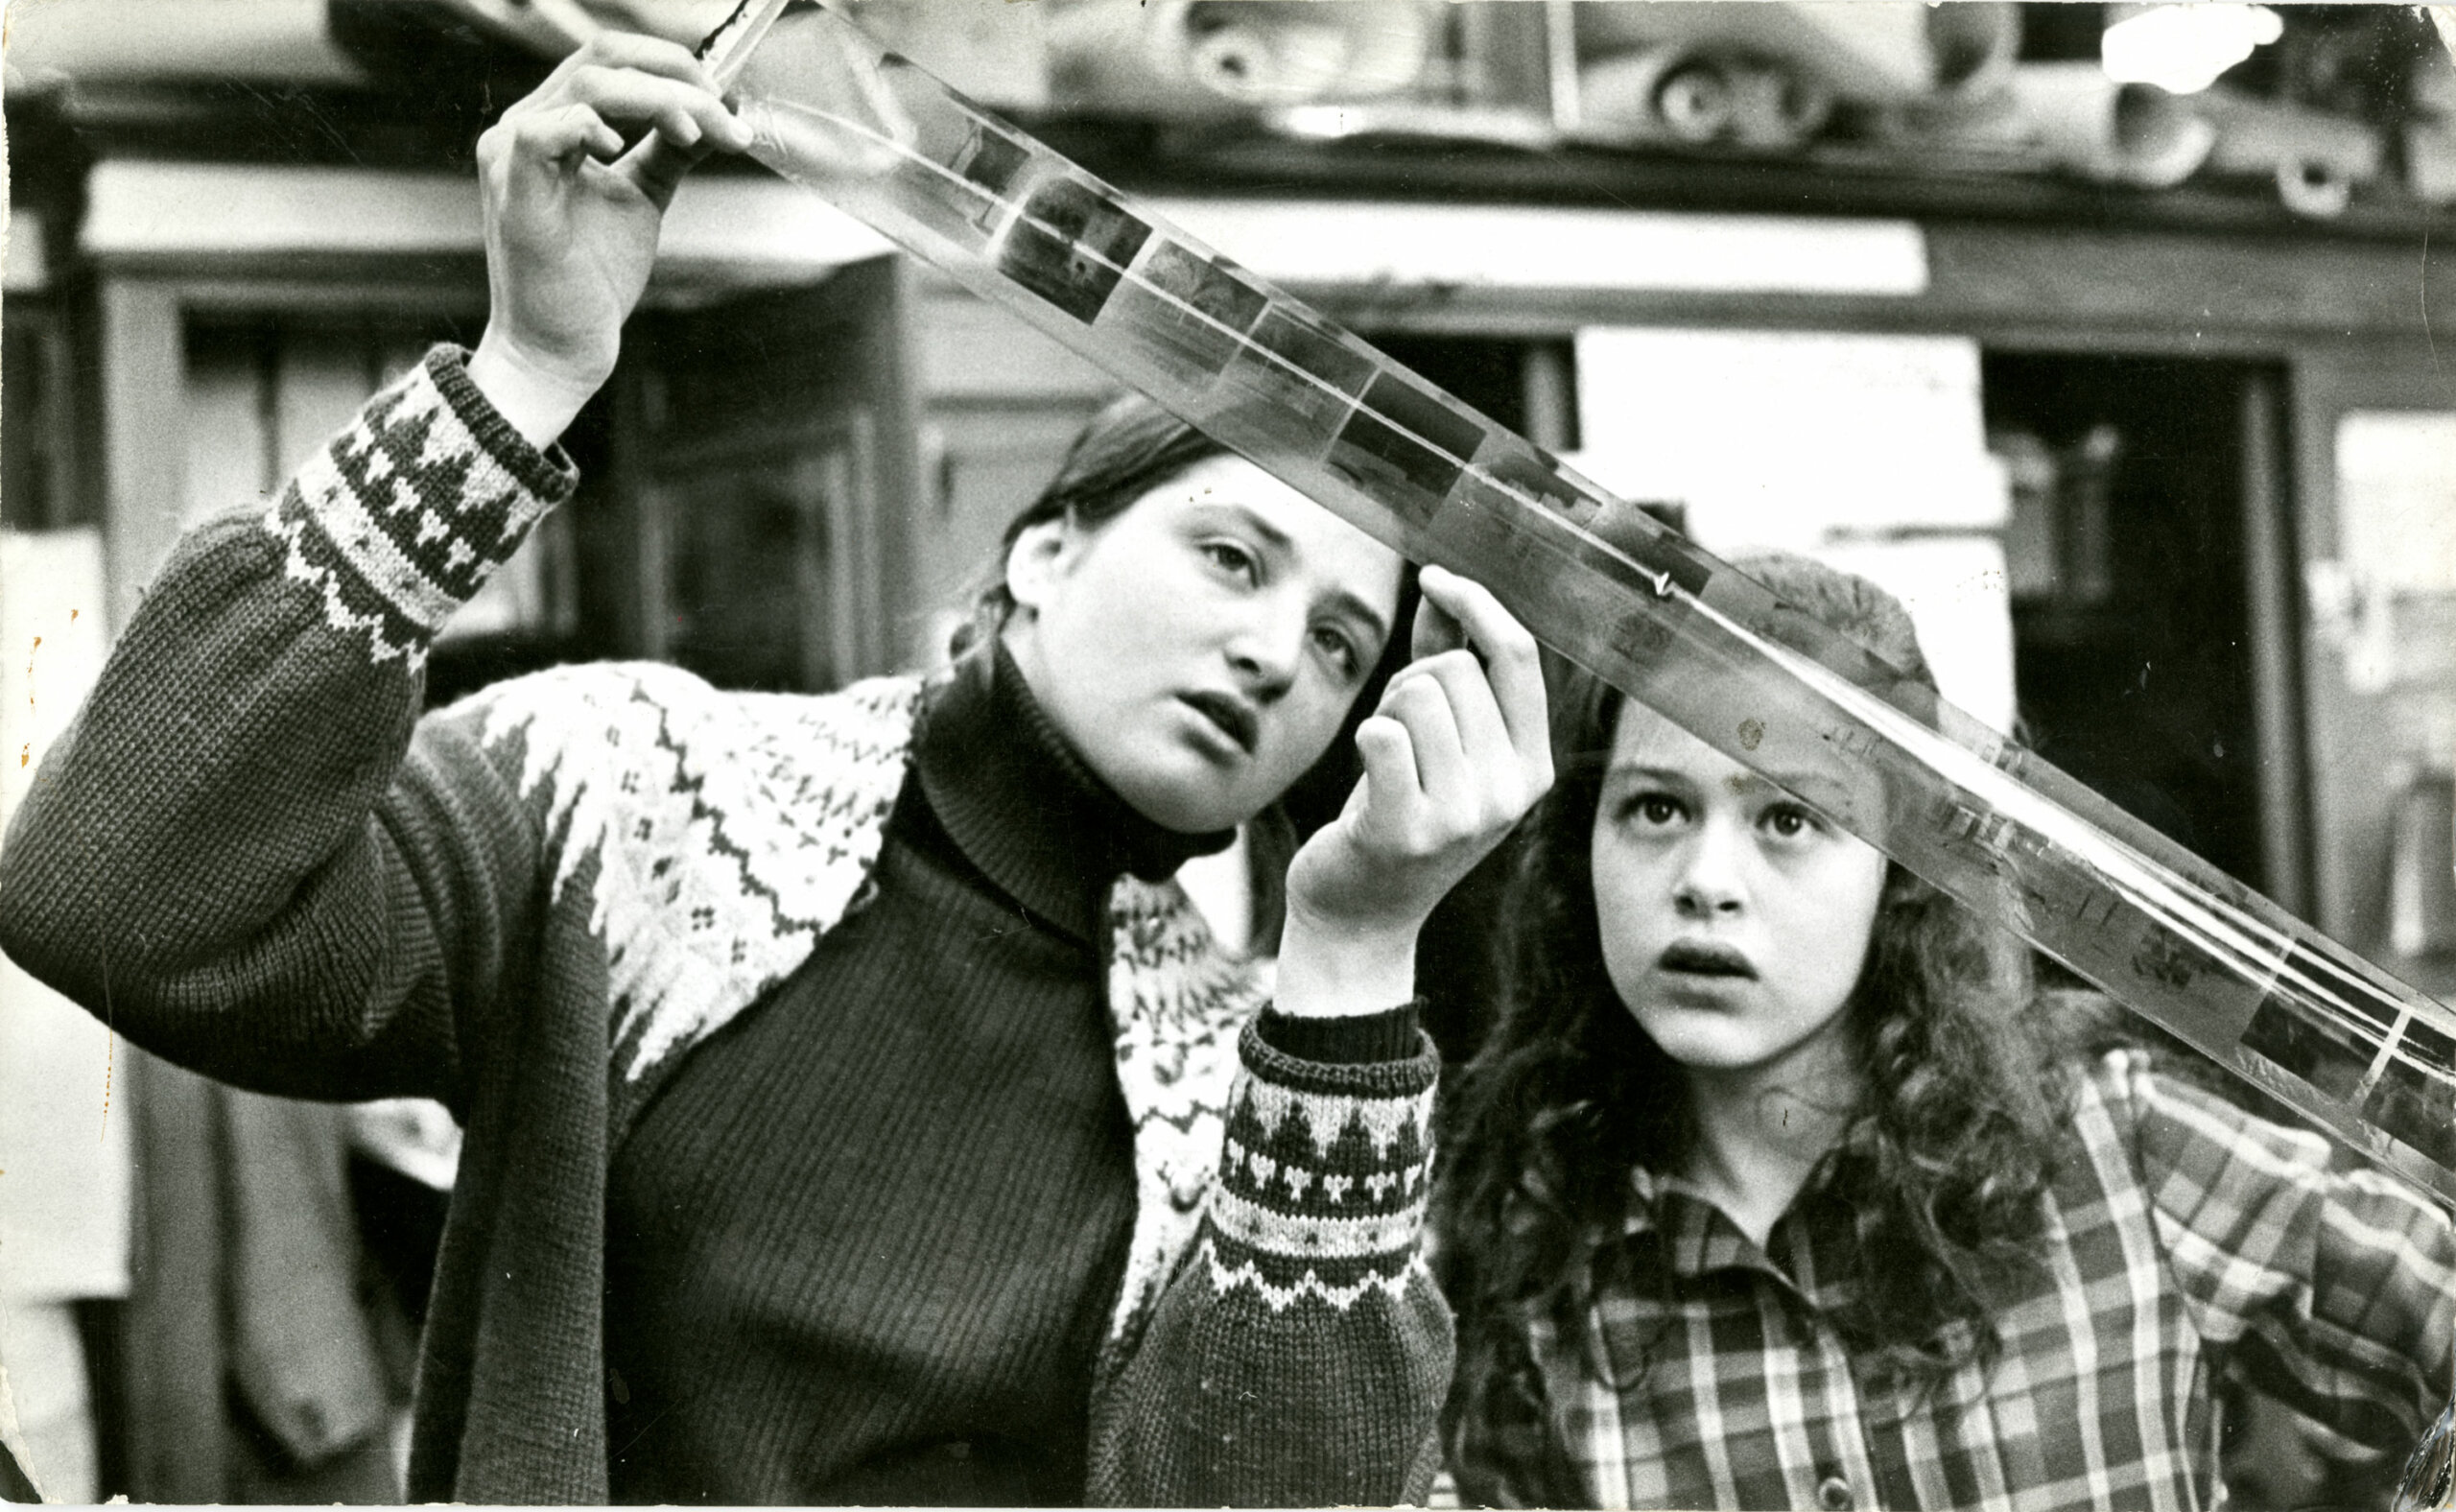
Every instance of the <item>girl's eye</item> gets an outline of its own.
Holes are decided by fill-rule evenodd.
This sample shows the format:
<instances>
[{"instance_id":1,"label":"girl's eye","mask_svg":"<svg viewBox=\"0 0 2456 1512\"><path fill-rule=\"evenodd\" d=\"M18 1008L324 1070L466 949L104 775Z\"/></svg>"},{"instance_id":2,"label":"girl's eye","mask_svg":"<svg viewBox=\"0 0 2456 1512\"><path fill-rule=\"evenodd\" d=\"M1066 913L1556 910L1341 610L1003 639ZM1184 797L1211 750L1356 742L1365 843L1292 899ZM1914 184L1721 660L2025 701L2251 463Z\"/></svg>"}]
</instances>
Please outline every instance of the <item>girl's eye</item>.
<instances>
[{"instance_id":1,"label":"girl's eye","mask_svg":"<svg viewBox=\"0 0 2456 1512\"><path fill-rule=\"evenodd\" d=\"M1254 554L1240 544L1225 539L1200 543L1199 551L1216 566L1250 584L1260 580L1260 561Z\"/></svg>"},{"instance_id":2,"label":"girl's eye","mask_svg":"<svg viewBox=\"0 0 2456 1512\"><path fill-rule=\"evenodd\" d=\"M1623 818L1651 826L1666 826L1678 821L1684 811L1678 799L1665 793L1639 793L1627 799L1621 810Z\"/></svg>"},{"instance_id":3,"label":"girl's eye","mask_svg":"<svg viewBox=\"0 0 2456 1512\"><path fill-rule=\"evenodd\" d=\"M1354 680L1364 672L1361 654L1347 635L1334 626L1323 626L1314 632L1315 644L1338 671L1343 679Z\"/></svg>"},{"instance_id":4,"label":"girl's eye","mask_svg":"<svg viewBox=\"0 0 2456 1512\"><path fill-rule=\"evenodd\" d=\"M1761 821L1772 834L1784 839L1797 839L1811 832L1818 826L1815 817L1804 809L1793 805L1780 805L1766 811Z\"/></svg>"}]
</instances>

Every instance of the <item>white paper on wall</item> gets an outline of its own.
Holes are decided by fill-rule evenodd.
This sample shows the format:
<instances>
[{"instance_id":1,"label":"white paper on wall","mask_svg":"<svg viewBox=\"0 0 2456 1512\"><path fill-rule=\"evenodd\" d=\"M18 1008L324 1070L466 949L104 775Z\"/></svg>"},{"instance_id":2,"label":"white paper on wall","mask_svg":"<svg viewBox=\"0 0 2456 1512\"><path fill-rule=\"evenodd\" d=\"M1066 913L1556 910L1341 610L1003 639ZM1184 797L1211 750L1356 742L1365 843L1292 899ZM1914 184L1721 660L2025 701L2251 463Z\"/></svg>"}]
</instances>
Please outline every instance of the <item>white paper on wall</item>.
<instances>
[{"instance_id":1,"label":"white paper on wall","mask_svg":"<svg viewBox=\"0 0 2456 1512\"><path fill-rule=\"evenodd\" d=\"M2456 592L2456 413L2374 411L2348 413L2339 421L2336 441L2336 507L2339 552L2355 576L2391 592L2428 593Z\"/></svg>"},{"instance_id":2,"label":"white paper on wall","mask_svg":"<svg viewBox=\"0 0 2456 1512\"><path fill-rule=\"evenodd\" d=\"M1878 533L1905 529L2000 530L2009 515L2001 471L1985 453L1976 343L1959 338L1611 327L1582 330L1576 343L1582 455L1593 477L1632 497L1682 500L1694 537L1717 554L1749 546L1809 549L1832 534Z\"/></svg>"},{"instance_id":3,"label":"white paper on wall","mask_svg":"<svg viewBox=\"0 0 2456 1512\"><path fill-rule=\"evenodd\" d=\"M1971 535L1830 544L1808 554L1832 566L1861 576L1893 593L1909 609L1922 646L1947 700L2009 734L2015 718L2014 642L2004 557L2000 542L1988 535Z\"/></svg>"},{"instance_id":4,"label":"white paper on wall","mask_svg":"<svg viewBox=\"0 0 2456 1512\"><path fill-rule=\"evenodd\" d=\"M2009 731L2015 716L2013 635L2001 533L2011 516L2004 466L1986 452L1977 343L1963 338L1648 328L1588 328L1577 337L1581 471L1626 498L1680 502L1691 536L1722 556L1769 548L1799 552L1869 578L1906 602L1946 697L1996 728Z\"/></svg>"},{"instance_id":5,"label":"white paper on wall","mask_svg":"<svg viewBox=\"0 0 2456 1512\"><path fill-rule=\"evenodd\" d=\"M17 1303L124 1295L128 1289L131 1126L111 1036L103 1024L0 957L0 1302ZM42 753L68 722L100 673L106 652L104 555L99 532L0 532L0 825L4 825L38 776Z\"/></svg>"}]
</instances>

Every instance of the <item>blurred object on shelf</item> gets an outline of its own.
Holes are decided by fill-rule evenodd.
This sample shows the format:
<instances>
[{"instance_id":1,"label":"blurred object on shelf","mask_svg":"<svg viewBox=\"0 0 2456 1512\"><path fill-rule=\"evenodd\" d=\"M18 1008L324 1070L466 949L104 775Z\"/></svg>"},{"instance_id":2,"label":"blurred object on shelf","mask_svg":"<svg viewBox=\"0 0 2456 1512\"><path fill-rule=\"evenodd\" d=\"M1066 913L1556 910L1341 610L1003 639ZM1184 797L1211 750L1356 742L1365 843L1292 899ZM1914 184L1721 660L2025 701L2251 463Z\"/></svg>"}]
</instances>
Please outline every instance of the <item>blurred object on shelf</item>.
<instances>
[{"instance_id":1,"label":"blurred object on shelf","mask_svg":"<svg viewBox=\"0 0 2456 1512\"><path fill-rule=\"evenodd\" d=\"M2444 121L2408 127L2403 141L2408 189L2417 198L2436 205L2456 202L2456 122Z\"/></svg>"},{"instance_id":2,"label":"blurred object on shelf","mask_svg":"<svg viewBox=\"0 0 2456 1512\"><path fill-rule=\"evenodd\" d=\"M1299 105L1266 112L1263 119L1272 130L1291 137L1322 142L1371 137L1485 144L1539 153L1557 149L1566 138L1547 118L1521 108L1491 106L1456 106L1405 99L1379 103Z\"/></svg>"},{"instance_id":3,"label":"blurred object on shelf","mask_svg":"<svg viewBox=\"0 0 2456 1512\"><path fill-rule=\"evenodd\" d=\"M1938 48L1938 85L1931 91L1885 103L1870 112L1866 122L1879 140L1951 140L2012 111L2012 80L2021 55L2021 11L2015 5L1940 5L1930 18L1930 37Z\"/></svg>"},{"instance_id":4,"label":"blurred object on shelf","mask_svg":"<svg viewBox=\"0 0 2456 1512\"><path fill-rule=\"evenodd\" d=\"M1934 62L1934 73L1927 98L1978 99L1997 93L2007 86L2021 48L2021 7L1995 0L1969 0L1959 4L1925 8L1925 24Z\"/></svg>"},{"instance_id":5,"label":"blurred object on shelf","mask_svg":"<svg viewBox=\"0 0 2456 1512\"><path fill-rule=\"evenodd\" d=\"M1414 0L1311 0L1300 5L1269 0L1076 0L1061 5L1052 0L1047 19L1051 99L1057 108L1173 118L1233 115L1297 105L1387 97L1418 83L1432 58L1441 23L1438 8Z\"/></svg>"},{"instance_id":6,"label":"blurred object on shelf","mask_svg":"<svg viewBox=\"0 0 2456 1512\"><path fill-rule=\"evenodd\" d=\"M2094 181L2161 189L2183 182L2202 167L2215 142L2216 129L2201 118L2192 102L2150 84L2114 82L2096 61L2019 62L1988 93L1945 95L1888 105L1867 116L1870 134L1905 155L1948 152L1965 165L2001 172L2065 172Z\"/></svg>"},{"instance_id":7,"label":"blurred object on shelf","mask_svg":"<svg viewBox=\"0 0 2456 1512\"><path fill-rule=\"evenodd\" d=\"M1047 106L1047 41L1043 32L1044 6L962 0L833 0L837 8L883 44L909 57L980 102L1004 108L1039 108ZM695 47L734 11L737 0L422 0L449 8L491 31L551 56L571 50L600 29L638 33Z\"/></svg>"},{"instance_id":8,"label":"blurred object on shelf","mask_svg":"<svg viewBox=\"0 0 2456 1512\"><path fill-rule=\"evenodd\" d=\"M862 29L996 110L1186 123L1240 123L1304 142L1388 139L1548 154L1584 148L1641 154L1793 156L1914 178L2058 175L2149 191L2222 177L2221 195L2249 200L2269 184L2291 215L2331 219L2382 178L2393 202L2456 204L2456 75L2423 8L2191 3L2027 6L2001 0L1554 0L1508 6L1375 0L833 0ZM732 0L326 0L331 49L379 82L468 71L508 52L552 59L604 27L695 41ZM167 77L192 70L179 46L130 45ZM49 13L100 0L52 0L35 31L59 32Z\"/></svg>"},{"instance_id":9,"label":"blurred object on shelf","mask_svg":"<svg viewBox=\"0 0 2456 1512\"><path fill-rule=\"evenodd\" d=\"M2439 44L2419 51L2410 72L2410 107L2403 126L2404 163L2408 187L2416 197L2433 203L2456 202L2456 7L2443 5L2429 8Z\"/></svg>"},{"instance_id":10,"label":"blurred object on shelf","mask_svg":"<svg viewBox=\"0 0 2456 1512\"><path fill-rule=\"evenodd\" d=\"M1693 145L1716 141L1730 133L1736 112L1732 73L1746 64L1715 58L1676 44L1634 48L1580 72L1580 123L1585 128L1611 130L1631 139L1665 138Z\"/></svg>"},{"instance_id":11,"label":"blurred object on shelf","mask_svg":"<svg viewBox=\"0 0 2456 1512\"><path fill-rule=\"evenodd\" d=\"M2263 5L2131 4L2111 7L2109 22L2101 37L2102 70L2115 82L2152 84L2174 94L2189 95L2209 87L2224 73L2249 59L2257 48L2278 41L2285 29L2280 15Z\"/></svg>"},{"instance_id":12,"label":"blurred object on shelf","mask_svg":"<svg viewBox=\"0 0 2456 1512\"><path fill-rule=\"evenodd\" d=\"M2392 947L2398 955L2410 957L2456 951L2456 775L2445 769L2422 769L2409 778L2397 801L2391 844L2390 930Z\"/></svg>"},{"instance_id":13,"label":"blurred object on shelf","mask_svg":"<svg viewBox=\"0 0 2456 1512\"><path fill-rule=\"evenodd\" d=\"M2074 443L2057 448L2030 431L2002 431L1988 437L1988 448L2005 467L2010 495L2010 514L2004 540L2008 590L2015 602L2069 610L2093 608L2108 602L2114 592L2111 503L2114 470L2123 451L2121 433L2111 424L2090 426Z\"/></svg>"},{"instance_id":14,"label":"blurred object on shelf","mask_svg":"<svg viewBox=\"0 0 2456 1512\"><path fill-rule=\"evenodd\" d=\"M2283 35L2247 67L2225 81L2257 95L2384 128L2399 124L2414 106L2417 80L2414 65L2427 54L2444 49L2419 7L2373 4L2325 4L2291 6Z\"/></svg>"},{"instance_id":15,"label":"blurred object on shelf","mask_svg":"<svg viewBox=\"0 0 2456 1512\"><path fill-rule=\"evenodd\" d=\"M1437 70L1429 70L1417 94L1472 111L1483 109L1511 110L1550 121L1553 117L1555 66L1567 61L1569 0L1535 0L1531 3L1508 5L1452 5L1444 9L1449 71L1446 81Z\"/></svg>"},{"instance_id":16,"label":"blurred object on shelf","mask_svg":"<svg viewBox=\"0 0 2456 1512\"><path fill-rule=\"evenodd\" d=\"M2217 131L2208 166L2213 173L2272 176L2283 205L2299 215L2325 218L2340 215L2349 206L2354 187L2379 178L2383 162L2383 147L2375 128L2362 122L2326 114L2301 105L2263 100L2221 85L2198 97L2197 104Z\"/></svg>"},{"instance_id":17,"label":"blurred object on shelf","mask_svg":"<svg viewBox=\"0 0 2456 1512\"><path fill-rule=\"evenodd\" d=\"M1732 5L1691 0L1660 0L1647 4L1590 4L1577 7L1576 33L1580 57L1594 59L1641 48L1674 47L1718 58L1742 58L1785 65L1836 97L1856 101L1886 102L1993 88L2019 50L2019 7L1979 1L1933 8L1911 0L1878 0L1850 5L1769 3Z\"/></svg>"},{"instance_id":18,"label":"blurred object on shelf","mask_svg":"<svg viewBox=\"0 0 2456 1512\"><path fill-rule=\"evenodd\" d=\"M2215 144L2217 131L2186 100L2150 84L2115 83L2099 65L2088 63L2023 64L2013 72L2006 116L2013 143L2039 153L2054 166L2094 180L2162 189L2184 182L2202 167Z\"/></svg>"},{"instance_id":19,"label":"blurred object on shelf","mask_svg":"<svg viewBox=\"0 0 2456 1512\"><path fill-rule=\"evenodd\" d=\"M1667 140L1691 145L1724 142L1754 149L1788 150L1804 146L1825 124L1834 106L1831 91L1787 63L1667 44L1622 51L1586 68L1579 74L1579 137L1615 144Z\"/></svg>"},{"instance_id":20,"label":"blurred object on shelf","mask_svg":"<svg viewBox=\"0 0 2456 1512\"><path fill-rule=\"evenodd\" d=\"M1981 2L1932 8L1928 22L1929 38L1938 58L1935 88L1887 103L1874 112L1871 123L1877 137L1925 139L1951 135L1968 123L2001 114L2009 106L2023 34L2019 6Z\"/></svg>"}]
</instances>

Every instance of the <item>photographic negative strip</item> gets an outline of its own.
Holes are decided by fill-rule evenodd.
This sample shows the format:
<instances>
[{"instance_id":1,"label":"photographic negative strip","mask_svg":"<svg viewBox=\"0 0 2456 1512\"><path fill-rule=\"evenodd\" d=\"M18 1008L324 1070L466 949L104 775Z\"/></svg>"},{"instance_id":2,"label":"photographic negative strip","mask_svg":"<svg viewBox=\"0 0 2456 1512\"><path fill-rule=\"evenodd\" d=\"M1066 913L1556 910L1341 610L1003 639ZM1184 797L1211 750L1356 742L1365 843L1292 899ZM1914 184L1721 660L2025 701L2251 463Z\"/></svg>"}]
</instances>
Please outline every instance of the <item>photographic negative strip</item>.
<instances>
[{"instance_id":1,"label":"photographic negative strip","mask_svg":"<svg viewBox=\"0 0 2456 1512\"><path fill-rule=\"evenodd\" d=\"M1181 382L1200 389L1216 380L1244 345L1243 339L1269 302L1266 296L1220 264L1165 237L1154 237L1110 303L1105 319L1129 333L1152 359L1162 364Z\"/></svg>"},{"instance_id":2,"label":"photographic negative strip","mask_svg":"<svg viewBox=\"0 0 2456 1512\"><path fill-rule=\"evenodd\" d=\"M1302 313L1275 301L1253 325L1248 341L1222 375L1235 395L1230 416L1276 438L1297 456L1319 459L1336 429L1379 368L1373 357L1353 348L1333 331Z\"/></svg>"},{"instance_id":3,"label":"photographic negative strip","mask_svg":"<svg viewBox=\"0 0 2456 1512\"><path fill-rule=\"evenodd\" d=\"M1385 369L1375 376L1361 402L1334 440L1329 458L1332 467L1379 496L1385 496L1418 526L1427 523L1457 482L1484 437L1485 425L1452 408L1438 392L1400 373Z\"/></svg>"},{"instance_id":4,"label":"photographic negative strip","mask_svg":"<svg viewBox=\"0 0 2456 1512\"><path fill-rule=\"evenodd\" d=\"M1080 322L1091 323L1099 314L1151 231L1148 224L1127 212L1105 190L1073 177L1056 177L1033 185L1010 223L998 257L998 272Z\"/></svg>"},{"instance_id":5,"label":"photographic negative strip","mask_svg":"<svg viewBox=\"0 0 2456 1512\"><path fill-rule=\"evenodd\" d=\"M2456 1165L2456 1038L2427 1025L2410 1022L2363 1108L2368 1119L2392 1136L2441 1166Z\"/></svg>"}]
</instances>

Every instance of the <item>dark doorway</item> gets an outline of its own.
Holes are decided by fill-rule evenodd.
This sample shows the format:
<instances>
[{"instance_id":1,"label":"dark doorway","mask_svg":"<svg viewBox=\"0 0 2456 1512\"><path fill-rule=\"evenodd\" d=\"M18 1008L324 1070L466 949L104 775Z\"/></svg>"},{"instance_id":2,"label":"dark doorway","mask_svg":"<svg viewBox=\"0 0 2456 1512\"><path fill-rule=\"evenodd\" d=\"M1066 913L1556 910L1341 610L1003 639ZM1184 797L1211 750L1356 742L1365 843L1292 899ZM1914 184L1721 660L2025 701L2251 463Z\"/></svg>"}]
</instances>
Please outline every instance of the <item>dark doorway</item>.
<instances>
[{"instance_id":1,"label":"dark doorway","mask_svg":"<svg viewBox=\"0 0 2456 1512\"><path fill-rule=\"evenodd\" d=\"M2021 734L2046 758L2214 864L2255 886L2275 887L2264 845L2260 697L2255 634L2276 635L2275 615L2255 613L2255 595L2281 599L2282 584L2258 582L2246 527L2256 508L2274 508L2276 484L2253 474L2275 465L2271 449L2252 431L2273 380L2257 366L2188 360L1992 353L1983 360L1984 407L1991 446L2011 467L2016 506L2007 543Z\"/></svg>"}]
</instances>

